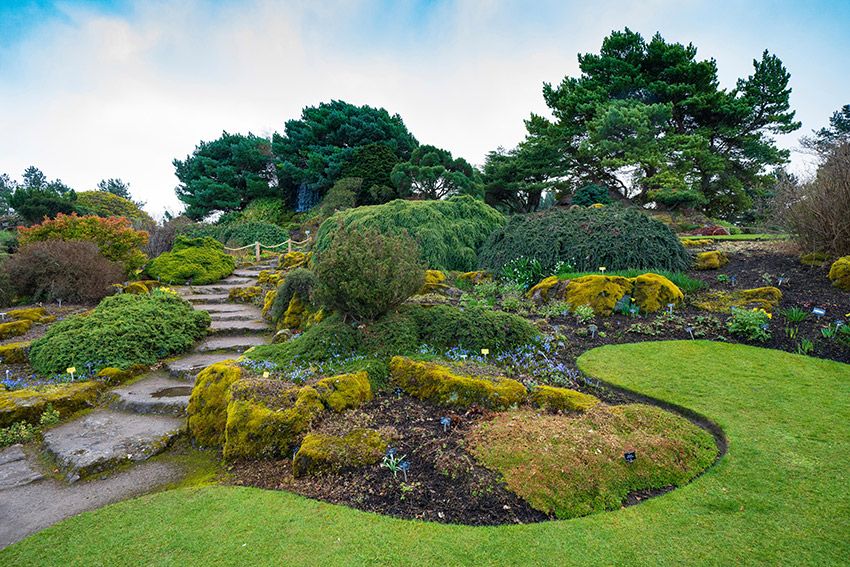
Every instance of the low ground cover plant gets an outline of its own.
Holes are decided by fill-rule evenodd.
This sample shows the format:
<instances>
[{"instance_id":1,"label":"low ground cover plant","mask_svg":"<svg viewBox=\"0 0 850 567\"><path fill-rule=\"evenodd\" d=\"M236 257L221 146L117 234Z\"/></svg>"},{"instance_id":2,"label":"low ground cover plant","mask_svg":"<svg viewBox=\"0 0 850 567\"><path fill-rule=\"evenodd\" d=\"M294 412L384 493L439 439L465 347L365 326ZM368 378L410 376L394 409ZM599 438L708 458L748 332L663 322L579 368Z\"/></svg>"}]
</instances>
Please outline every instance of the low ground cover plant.
<instances>
[{"instance_id":1,"label":"low ground cover plant","mask_svg":"<svg viewBox=\"0 0 850 567\"><path fill-rule=\"evenodd\" d=\"M206 312L195 310L191 304L167 289L157 289L147 294L123 294L106 298L91 312L70 317L53 325L43 337L33 341L30 350L31 365L38 372L45 375L64 372L68 367L85 368L87 363L94 364L95 369L110 367L126 369L136 365L149 365L165 357L185 351L206 334L211 319Z\"/></svg>"}]
</instances>

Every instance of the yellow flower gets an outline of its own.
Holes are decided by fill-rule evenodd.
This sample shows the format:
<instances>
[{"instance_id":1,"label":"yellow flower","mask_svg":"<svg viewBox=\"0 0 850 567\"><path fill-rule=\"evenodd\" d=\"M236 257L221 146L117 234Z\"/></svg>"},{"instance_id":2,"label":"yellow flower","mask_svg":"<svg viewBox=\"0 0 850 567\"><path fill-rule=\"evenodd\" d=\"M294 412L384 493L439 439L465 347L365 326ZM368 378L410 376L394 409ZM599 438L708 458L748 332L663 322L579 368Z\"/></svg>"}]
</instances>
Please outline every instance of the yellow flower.
<instances>
[{"instance_id":1,"label":"yellow flower","mask_svg":"<svg viewBox=\"0 0 850 567\"><path fill-rule=\"evenodd\" d=\"M490 351L488 350L490 349L484 348L481 349L481 354L485 356L489 355Z\"/></svg>"},{"instance_id":2,"label":"yellow flower","mask_svg":"<svg viewBox=\"0 0 850 567\"><path fill-rule=\"evenodd\" d=\"M772 319L772 314L768 312L765 312L765 313L769 319Z\"/></svg>"},{"instance_id":3,"label":"yellow flower","mask_svg":"<svg viewBox=\"0 0 850 567\"><path fill-rule=\"evenodd\" d=\"M74 367L70 367L66 369L66 373L73 375L76 371L76 368Z\"/></svg>"},{"instance_id":4,"label":"yellow flower","mask_svg":"<svg viewBox=\"0 0 850 567\"><path fill-rule=\"evenodd\" d=\"M263 374L263 378L269 378L270 374L268 371L264 371Z\"/></svg>"}]
</instances>

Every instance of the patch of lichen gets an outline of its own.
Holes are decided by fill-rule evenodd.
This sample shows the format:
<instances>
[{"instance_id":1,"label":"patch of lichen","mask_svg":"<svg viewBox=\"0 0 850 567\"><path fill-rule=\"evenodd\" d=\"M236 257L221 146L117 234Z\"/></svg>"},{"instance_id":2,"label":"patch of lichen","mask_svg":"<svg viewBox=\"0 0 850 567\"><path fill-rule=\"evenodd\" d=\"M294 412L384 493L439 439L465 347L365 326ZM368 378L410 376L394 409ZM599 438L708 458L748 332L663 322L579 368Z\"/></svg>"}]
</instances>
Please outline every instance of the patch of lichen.
<instances>
[{"instance_id":1,"label":"patch of lichen","mask_svg":"<svg viewBox=\"0 0 850 567\"><path fill-rule=\"evenodd\" d=\"M29 342L17 342L0 345L0 363L5 364L22 364L28 362L28 352L30 344Z\"/></svg>"},{"instance_id":2,"label":"patch of lichen","mask_svg":"<svg viewBox=\"0 0 850 567\"><path fill-rule=\"evenodd\" d=\"M223 445L225 438L225 430L227 419L227 407L230 400L230 387L242 376L242 369L232 360L227 360L207 367L197 375L187 409L188 417L188 429L191 436L199 445L209 447L217 447Z\"/></svg>"},{"instance_id":3,"label":"patch of lichen","mask_svg":"<svg viewBox=\"0 0 850 567\"><path fill-rule=\"evenodd\" d=\"M828 263L830 258L829 254L822 252L811 252L800 255L800 260L801 264L809 266L822 267Z\"/></svg>"},{"instance_id":4,"label":"patch of lichen","mask_svg":"<svg viewBox=\"0 0 850 567\"><path fill-rule=\"evenodd\" d=\"M588 410L600 403L600 400L594 396L573 390L564 388L542 385L534 388L529 395L529 402L534 406L551 411L568 411L583 412Z\"/></svg>"},{"instance_id":5,"label":"patch of lichen","mask_svg":"<svg viewBox=\"0 0 850 567\"><path fill-rule=\"evenodd\" d=\"M282 271L274 270L263 270L259 272L257 282L260 285L269 285L276 286L280 283L284 276Z\"/></svg>"},{"instance_id":6,"label":"patch of lichen","mask_svg":"<svg viewBox=\"0 0 850 567\"><path fill-rule=\"evenodd\" d=\"M0 340L23 335L27 333L30 329L32 327L33 321L26 319L14 321L4 323L0 323Z\"/></svg>"},{"instance_id":7,"label":"patch of lichen","mask_svg":"<svg viewBox=\"0 0 850 567\"><path fill-rule=\"evenodd\" d=\"M782 292L777 287L762 287L746 290L730 291L712 291L701 295L693 302L694 306L700 309L716 313L729 313L733 308L748 309L762 309L769 313L777 308L782 298Z\"/></svg>"},{"instance_id":8,"label":"patch of lichen","mask_svg":"<svg viewBox=\"0 0 850 567\"><path fill-rule=\"evenodd\" d=\"M245 286L243 287L238 287L230 289L228 296L229 301L245 303L254 303L260 296L263 292L262 288L258 286Z\"/></svg>"},{"instance_id":9,"label":"patch of lichen","mask_svg":"<svg viewBox=\"0 0 850 567\"><path fill-rule=\"evenodd\" d=\"M377 431L363 428L357 428L342 436L327 435L315 433L308 433L304 438L293 460L293 476L301 477L329 471L333 472L345 469L359 467L379 462L386 451L388 443Z\"/></svg>"},{"instance_id":10,"label":"patch of lichen","mask_svg":"<svg viewBox=\"0 0 850 567\"><path fill-rule=\"evenodd\" d=\"M567 302L573 308L583 305L590 305L596 315L611 315L618 301L629 293L642 311L648 313L656 312L670 304L679 305L684 299L684 295L676 285L664 276L652 273L645 273L633 278L618 276L592 275L583 276L569 280L562 280L555 276L546 277L527 292L527 297L538 303L544 303L551 300L561 300Z\"/></svg>"},{"instance_id":11,"label":"patch of lichen","mask_svg":"<svg viewBox=\"0 0 850 567\"><path fill-rule=\"evenodd\" d=\"M445 273L439 270L429 270L431 269L425 271L424 283L422 287L418 292L419 295L439 292L448 288L448 285L445 283L447 278Z\"/></svg>"},{"instance_id":12,"label":"patch of lichen","mask_svg":"<svg viewBox=\"0 0 850 567\"><path fill-rule=\"evenodd\" d=\"M138 294L146 294L151 290L144 283L140 282L132 282L123 287L123 293Z\"/></svg>"},{"instance_id":13,"label":"patch of lichen","mask_svg":"<svg viewBox=\"0 0 850 567\"><path fill-rule=\"evenodd\" d=\"M323 403L330 409L337 412L358 407L371 400L373 396L368 374L364 371L346 374L324 378L318 381L314 387L318 392Z\"/></svg>"},{"instance_id":14,"label":"patch of lichen","mask_svg":"<svg viewBox=\"0 0 850 567\"><path fill-rule=\"evenodd\" d=\"M278 323L278 329L304 330L321 321L324 315L322 310L312 311L302 300L298 292L293 292L288 306L283 316Z\"/></svg>"},{"instance_id":15,"label":"patch of lichen","mask_svg":"<svg viewBox=\"0 0 850 567\"><path fill-rule=\"evenodd\" d=\"M709 239L680 239L684 247L689 248L693 248L707 246L713 244L713 240Z\"/></svg>"},{"instance_id":16,"label":"patch of lichen","mask_svg":"<svg viewBox=\"0 0 850 567\"><path fill-rule=\"evenodd\" d=\"M45 308L41 307L32 307L12 310L6 313L7 316L14 321L20 321L27 320L36 323L49 323L55 321L56 317L48 314Z\"/></svg>"},{"instance_id":17,"label":"patch of lichen","mask_svg":"<svg viewBox=\"0 0 850 567\"><path fill-rule=\"evenodd\" d=\"M729 260L728 257L723 251L713 250L698 253L695 259L694 269L699 270L711 270L718 269L728 264Z\"/></svg>"},{"instance_id":18,"label":"patch of lichen","mask_svg":"<svg viewBox=\"0 0 850 567\"><path fill-rule=\"evenodd\" d=\"M107 385L99 381L86 381L48 386L31 389L23 389L8 391L0 391L0 427L7 427L13 423L21 421L36 423L49 404L64 417L78 411L95 405L100 394Z\"/></svg>"},{"instance_id":19,"label":"patch of lichen","mask_svg":"<svg viewBox=\"0 0 850 567\"><path fill-rule=\"evenodd\" d=\"M527 392L525 387L518 381L502 377L494 377L466 376L453 373L449 368L435 363L415 361L404 357L396 356L391 359L390 367L391 379L407 393L419 399L430 401L442 405L464 408L476 404L495 409L506 409L520 404L525 398Z\"/></svg>"},{"instance_id":20,"label":"patch of lichen","mask_svg":"<svg viewBox=\"0 0 850 567\"><path fill-rule=\"evenodd\" d=\"M253 399L234 399L228 404L223 455L226 460L245 458L272 457L287 454L297 443L299 438L310 426L315 418L325 410L316 390L309 386L296 388L297 392L293 406L285 409L271 409L261 402Z\"/></svg>"},{"instance_id":21,"label":"patch of lichen","mask_svg":"<svg viewBox=\"0 0 850 567\"><path fill-rule=\"evenodd\" d=\"M844 291L850 291L850 256L845 256L835 261L831 266L828 276L834 286Z\"/></svg>"}]
</instances>

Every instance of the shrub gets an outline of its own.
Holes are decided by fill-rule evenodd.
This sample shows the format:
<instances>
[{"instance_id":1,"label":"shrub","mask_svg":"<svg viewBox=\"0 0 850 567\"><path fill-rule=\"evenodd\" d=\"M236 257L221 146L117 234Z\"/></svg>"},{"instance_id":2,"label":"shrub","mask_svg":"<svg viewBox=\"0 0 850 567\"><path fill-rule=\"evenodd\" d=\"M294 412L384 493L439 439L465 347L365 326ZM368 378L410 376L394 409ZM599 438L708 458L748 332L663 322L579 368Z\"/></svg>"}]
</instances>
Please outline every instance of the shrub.
<instances>
[{"instance_id":1,"label":"shrub","mask_svg":"<svg viewBox=\"0 0 850 567\"><path fill-rule=\"evenodd\" d=\"M168 283L186 283L191 280L193 284L200 285L214 282L230 274L235 269L235 259L224 252L223 245L210 237L198 238L190 238L183 236L178 236L171 251L163 254L151 261L145 271L152 277Z\"/></svg>"},{"instance_id":2,"label":"shrub","mask_svg":"<svg viewBox=\"0 0 850 567\"><path fill-rule=\"evenodd\" d=\"M829 279L833 282L833 286L845 291L850 291L850 256L845 256L837 260L832 264L828 275Z\"/></svg>"},{"instance_id":3,"label":"shrub","mask_svg":"<svg viewBox=\"0 0 850 567\"><path fill-rule=\"evenodd\" d=\"M95 215L101 217L124 217L128 219L136 226L147 230L155 224L154 220L133 201L105 191L88 191L77 193L76 205L79 212L88 215Z\"/></svg>"},{"instance_id":4,"label":"shrub","mask_svg":"<svg viewBox=\"0 0 850 567\"><path fill-rule=\"evenodd\" d=\"M15 292L34 301L52 302L60 299L69 303L94 304L113 292L112 285L123 281L125 269L121 264L107 259L99 253L97 246L93 242L49 240L24 245L17 254L13 255L7 262L5 268Z\"/></svg>"},{"instance_id":5,"label":"shrub","mask_svg":"<svg viewBox=\"0 0 850 567\"><path fill-rule=\"evenodd\" d=\"M29 359L35 370L43 374L62 373L68 366L85 367L88 362L96 369L111 367L125 369L135 365L150 365L162 358L188 350L194 343L205 335L211 319L206 312L193 310L192 305L168 290L156 289L149 294L143 295L123 294L107 298L89 313L72 316L51 326L44 336L32 342Z\"/></svg>"},{"instance_id":6,"label":"shrub","mask_svg":"<svg viewBox=\"0 0 850 567\"><path fill-rule=\"evenodd\" d=\"M290 304L290 302L296 294L307 307L314 306L314 291L317 285L318 281L314 273L304 268L297 268L285 276L283 283L279 286L270 310L269 312L270 318L275 323L279 321L286 311Z\"/></svg>"},{"instance_id":7,"label":"shrub","mask_svg":"<svg viewBox=\"0 0 850 567\"><path fill-rule=\"evenodd\" d=\"M590 206L598 203L606 205L612 203L611 198L606 187L595 184L588 184L578 189L571 200L572 204L582 206Z\"/></svg>"},{"instance_id":8,"label":"shrub","mask_svg":"<svg viewBox=\"0 0 850 567\"><path fill-rule=\"evenodd\" d=\"M327 218L337 212L354 207L363 182L361 178L354 178L348 177L339 180L330 188L322 200L318 207L318 213L320 217Z\"/></svg>"},{"instance_id":9,"label":"shrub","mask_svg":"<svg viewBox=\"0 0 850 567\"><path fill-rule=\"evenodd\" d=\"M352 226L375 228L383 233L398 233L406 231L419 245L421 258L427 268L446 271L453 270L466 272L475 269L477 262L477 253L492 232L504 224L506 218L495 209L469 196L456 196L445 200L416 201L396 200L385 204L351 209L336 214L322 224L318 232L315 250L319 253L327 249L340 229Z\"/></svg>"},{"instance_id":10,"label":"shrub","mask_svg":"<svg viewBox=\"0 0 850 567\"><path fill-rule=\"evenodd\" d=\"M289 239L289 231L273 223L249 221L245 222L240 221L231 223L215 225L198 224L185 228L183 232L188 236L197 238L202 237L212 238L231 247L247 246L258 241L265 245L270 246L276 245Z\"/></svg>"},{"instance_id":11,"label":"shrub","mask_svg":"<svg viewBox=\"0 0 850 567\"><path fill-rule=\"evenodd\" d=\"M103 218L95 216L84 216L59 214L56 218L28 228L20 227L19 232L19 241L21 246L28 244L50 240L74 241L79 240L92 242L96 244L101 254L109 260L121 263L128 275L145 265L147 258L142 249L147 243L148 236L146 232L133 229L129 220L121 217Z\"/></svg>"},{"instance_id":12,"label":"shrub","mask_svg":"<svg viewBox=\"0 0 850 567\"><path fill-rule=\"evenodd\" d=\"M769 331L769 323L771 315L767 312L761 309L756 309L748 310L732 307L732 315L727 322L727 328L731 334L738 336L750 341L764 342L770 339L771 335Z\"/></svg>"},{"instance_id":13,"label":"shrub","mask_svg":"<svg viewBox=\"0 0 850 567\"><path fill-rule=\"evenodd\" d=\"M506 226L494 232L480 254L480 266L496 271L515 259L523 256L538 260L545 273L554 273L558 261L569 261L578 271L596 271L600 267L615 270L635 268L680 271L689 269L692 260L669 227L637 210L611 206L602 208L572 209L555 208L541 213L514 216Z\"/></svg>"},{"instance_id":14,"label":"shrub","mask_svg":"<svg viewBox=\"0 0 850 567\"><path fill-rule=\"evenodd\" d=\"M373 320L399 305L421 288L424 281L424 271L419 263L419 250L415 241L405 234L383 234L376 229L351 226L338 231L330 245L315 258L315 269L318 280L317 296L322 304L358 319Z\"/></svg>"}]
</instances>

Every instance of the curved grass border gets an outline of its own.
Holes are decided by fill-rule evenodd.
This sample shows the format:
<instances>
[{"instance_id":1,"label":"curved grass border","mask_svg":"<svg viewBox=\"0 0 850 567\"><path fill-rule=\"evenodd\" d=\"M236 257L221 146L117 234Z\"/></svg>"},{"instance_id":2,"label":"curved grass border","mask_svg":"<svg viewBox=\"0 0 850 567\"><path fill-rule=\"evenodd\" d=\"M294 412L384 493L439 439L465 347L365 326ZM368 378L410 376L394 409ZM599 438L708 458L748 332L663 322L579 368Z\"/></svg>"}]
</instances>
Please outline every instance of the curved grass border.
<instances>
[{"instance_id":1,"label":"curved grass border","mask_svg":"<svg viewBox=\"0 0 850 567\"><path fill-rule=\"evenodd\" d=\"M126 565L149 564L258 565L373 564L414 565L547 565L551 564L624 565L787 564L840 565L850 556L850 508L848 455L850 451L850 366L766 349L701 341L676 341L607 346L588 352L578 360L582 370L600 379L706 416L725 430L729 443L727 455L694 482L637 506L572 520L525 525L475 528L399 520L311 500L288 493L236 487L213 487L170 491L120 503L64 521L0 552L0 565Z\"/></svg>"}]
</instances>

